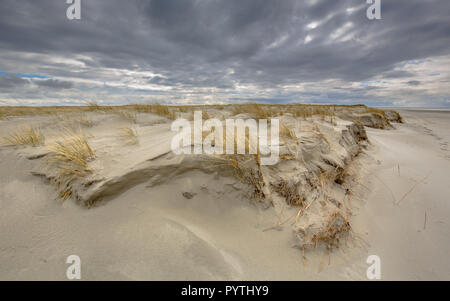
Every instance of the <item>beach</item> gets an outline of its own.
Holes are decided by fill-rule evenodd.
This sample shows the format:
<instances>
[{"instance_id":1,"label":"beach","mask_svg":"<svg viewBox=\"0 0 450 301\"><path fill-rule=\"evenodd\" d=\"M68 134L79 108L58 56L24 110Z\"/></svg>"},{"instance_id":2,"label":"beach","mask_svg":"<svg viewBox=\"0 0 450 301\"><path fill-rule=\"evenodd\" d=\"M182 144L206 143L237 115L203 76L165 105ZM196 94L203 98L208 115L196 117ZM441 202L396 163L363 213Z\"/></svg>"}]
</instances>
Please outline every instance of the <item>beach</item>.
<instances>
[{"instance_id":1,"label":"beach","mask_svg":"<svg viewBox=\"0 0 450 301\"><path fill-rule=\"evenodd\" d=\"M117 162L116 167L102 171L106 179L96 192L80 190L79 196L93 201L97 195L107 199L91 209L69 199L63 202L55 200L55 188L30 170L36 170L36 160L12 148L2 147L0 151L0 280L66 280L67 256L74 254L80 257L82 280L366 280L367 260L368 255L378 255L381 261L381 276L383 280L450 280L450 264L446 257L450 250L450 227L448 223L450 186L450 153L448 146L450 139L450 112L399 110L405 123L395 123L391 129L366 128L369 143L354 161L359 177L354 196L348 206L352 208L350 222L356 237L341 247L328 252L321 250L309 250L303 259L301 250L296 246L290 222L282 223L297 211L277 207L257 206L240 195L244 187L236 178L219 173L208 173L196 168L187 168L181 172L160 173L166 180L162 182L156 178L144 181L137 180L137 175L148 174L148 170L155 170L154 166L137 167L135 173L126 170L138 163L137 157L114 157L114 149L105 153L101 162ZM151 150L151 159L165 152L164 145L170 143L169 126L153 117L140 122L151 126L145 128L160 139L157 145L140 143ZM118 121L105 118L104 124L98 126L98 131L106 132ZM117 179L126 180L128 185L117 185ZM102 145L112 145L107 138L102 138ZM347 123L339 121L337 127L345 128ZM173 162L176 158L166 157L167 162ZM39 151L34 156L40 160Z\"/></svg>"}]
</instances>

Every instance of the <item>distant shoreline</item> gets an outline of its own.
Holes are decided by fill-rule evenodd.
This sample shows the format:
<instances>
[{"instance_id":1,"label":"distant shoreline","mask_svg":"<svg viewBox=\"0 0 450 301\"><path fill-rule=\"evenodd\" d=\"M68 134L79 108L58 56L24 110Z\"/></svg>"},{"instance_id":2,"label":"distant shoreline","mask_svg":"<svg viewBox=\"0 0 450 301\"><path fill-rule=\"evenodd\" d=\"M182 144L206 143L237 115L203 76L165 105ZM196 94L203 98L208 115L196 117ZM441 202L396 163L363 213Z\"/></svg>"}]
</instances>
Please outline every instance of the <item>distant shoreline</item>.
<instances>
[{"instance_id":1,"label":"distant shoreline","mask_svg":"<svg viewBox=\"0 0 450 301\"><path fill-rule=\"evenodd\" d=\"M421 111L428 112L426 111L441 112L450 112L450 107L439 107L435 108L417 107L389 107L389 109L397 110L413 111L417 111L417 112ZM388 109L387 107L385 108L384 107L380 109Z\"/></svg>"}]
</instances>

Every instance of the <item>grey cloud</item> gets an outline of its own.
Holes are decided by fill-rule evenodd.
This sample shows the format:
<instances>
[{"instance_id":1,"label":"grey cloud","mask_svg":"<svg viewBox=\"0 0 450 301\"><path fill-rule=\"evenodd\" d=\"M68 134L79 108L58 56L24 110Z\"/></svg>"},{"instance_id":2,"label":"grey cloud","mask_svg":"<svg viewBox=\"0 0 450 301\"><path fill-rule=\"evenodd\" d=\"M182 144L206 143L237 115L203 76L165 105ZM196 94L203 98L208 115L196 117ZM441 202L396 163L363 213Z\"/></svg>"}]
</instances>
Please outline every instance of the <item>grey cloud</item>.
<instances>
[{"instance_id":1,"label":"grey cloud","mask_svg":"<svg viewBox=\"0 0 450 301\"><path fill-rule=\"evenodd\" d=\"M54 89L68 89L73 87L73 83L66 81L57 80L53 79L48 79L46 80L35 80L34 83L38 85L38 86L51 88Z\"/></svg>"},{"instance_id":2,"label":"grey cloud","mask_svg":"<svg viewBox=\"0 0 450 301\"><path fill-rule=\"evenodd\" d=\"M20 87L25 85L29 83L29 80L25 79L22 78L12 74L7 74L9 75L0 75L0 87L3 88L7 88Z\"/></svg>"},{"instance_id":3,"label":"grey cloud","mask_svg":"<svg viewBox=\"0 0 450 301\"><path fill-rule=\"evenodd\" d=\"M416 80L411 80L413 81L408 81L407 84L411 86L418 86L422 83L421 82Z\"/></svg>"},{"instance_id":4,"label":"grey cloud","mask_svg":"<svg viewBox=\"0 0 450 301\"><path fill-rule=\"evenodd\" d=\"M23 63L23 68L33 68L51 76L91 79L107 82L117 77L109 68L133 71L150 71L160 75L150 78L142 78L144 83L189 90L197 88L215 88L237 93L234 89L239 85L251 85L264 89L278 89L282 85L339 79L345 82L364 81L379 75L392 79L413 76L411 72L396 69L400 63L412 60L450 54L450 3L446 0L423 1L419 0L382 1L382 20L370 21L366 18L364 0L319 0L310 6L307 1L227 0L220 1L200 0L136 0L128 1L110 0L82 1L82 20L68 21L64 13L68 5L63 1L2 0L0 4L0 49L17 52L15 64L0 62L0 69L12 72L31 72L27 70L10 70L26 60L19 54L36 53L50 56L57 55L69 58L82 55L93 59L77 59L85 65L72 69L55 62L44 65L38 61ZM62 89L73 87L70 82L35 81L38 85ZM331 35L350 22L354 25L345 33L333 40ZM347 101L349 97L330 93L330 97L336 97L336 101ZM320 23L314 30L305 26L312 22ZM361 7L350 15L346 9L351 7ZM313 38L307 45L303 43L307 34ZM279 99L273 95L269 99ZM300 96L290 96L295 100Z\"/></svg>"},{"instance_id":5,"label":"grey cloud","mask_svg":"<svg viewBox=\"0 0 450 301\"><path fill-rule=\"evenodd\" d=\"M386 78L401 78L414 76L414 74L410 72L402 70L393 70L395 71L390 71L383 74L383 77Z\"/></svg>"}]
</instances>

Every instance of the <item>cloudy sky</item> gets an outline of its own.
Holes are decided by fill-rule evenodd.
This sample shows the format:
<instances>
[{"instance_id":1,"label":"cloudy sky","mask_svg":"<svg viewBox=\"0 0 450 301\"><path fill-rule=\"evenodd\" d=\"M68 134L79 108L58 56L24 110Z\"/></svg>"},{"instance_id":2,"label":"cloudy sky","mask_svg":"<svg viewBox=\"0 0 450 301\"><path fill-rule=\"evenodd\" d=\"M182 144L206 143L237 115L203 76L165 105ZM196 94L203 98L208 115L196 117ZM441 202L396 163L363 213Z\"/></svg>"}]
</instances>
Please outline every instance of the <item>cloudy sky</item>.
<instances>
[{"instance_id":1,"label":"cloudy sky","mask_svg":"<svg viewBox=\"0 0 450 301\"><path fill-rule=\"evenodd\" d=\"M91 100L104 104L148 103L152 102L185 104L194 103L237 103L253 101L271 103L332 103L351 104L362 103L379 106L450 106L450 0L381 0L381 20L369 20L366 16L366 0L86 0L81 0L81 20L70 20L66 18L67 0L0 0L0 105L22 105L81 104Z\"/></svg>"}]
</instances>

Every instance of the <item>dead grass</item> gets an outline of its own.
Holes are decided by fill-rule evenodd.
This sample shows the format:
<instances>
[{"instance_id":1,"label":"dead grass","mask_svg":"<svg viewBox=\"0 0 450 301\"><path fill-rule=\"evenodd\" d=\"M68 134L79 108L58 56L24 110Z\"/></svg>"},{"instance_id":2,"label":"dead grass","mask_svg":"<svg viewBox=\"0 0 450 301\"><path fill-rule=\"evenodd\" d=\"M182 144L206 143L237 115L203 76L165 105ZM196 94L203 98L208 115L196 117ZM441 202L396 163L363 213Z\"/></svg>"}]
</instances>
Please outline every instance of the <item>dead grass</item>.
<instances>
[{"instance_id":1,"label":"dead grass","mask_svg":"<svg viewBox=\"0 0 450 301\"><path fill-rule=\"evenodd\" d=\"M136 123L137 118L136 113L135 111L127 110L120 110L115 112L124 119L127 120L132 123Z\"/></svg>"},{"instance_id":2,"label":"dead grass","mask_svg":"<svg viewBox=\"0 0 450 301\"><path fill-rule=\"evenodd\" d=\"M16 132L4 138L5 144L9 145L18 146L24 146L29 145L34 147L41 146L45 144L45 137L41 132L39 128L30 126L25 126Z\"/></svg>"},{"instance_id":3,"label":"dead grass","mask_svg":"<svg viewBox=\"0 0 450 301\"><path fill-rule=\"evenodd\" d=\"M231 167L236 177L242 182L252 187L251 198L255 200L264 200L267 196L264 190L265 183L261 165L259 149L257 146L257 141L251 140L258 138L250 134L250 130L246 129L244 135L238 135L235 127L232 143L233 141L234 154L212 155L210 157L211 161L215 163L212 167L216 168L220 166ZM231 137L227 137L227 132L225 126L223 129L223 140L222 144L225 153L227 144L227 140L231 140ZM240 143L245 143L245 154L238 154L237 151L238 150L237 146L242 144ZM213 132L211 131L203 131L203 138ZM256 146L256 150L252 148Z\"/></svg>"},{"instance_id":4,"label":"dead grass","mask_svg":"<svg viewBox=\"0 0 450 301\"><path fill-rule=\"evenodd\" d=\"M132 127L128 127L120 130L119 135L125 140L126 144L131 145L135 145L139 144L139 140L136 129Z\"/></svg>"},{"instance_id":5,"label":"dead grass","mask_svg":"<svg viewBox=\"0 0 450 301\"><path fill-rule=\"evenodd\" d=\"M234 171L235 175L240 181L249 185L252 187L251 198L257 200L263 200L266 196L263 189L264 185L263 175L259 166L257 163L258 159L257 159L256 155L224 155L217 158L218 162L222 162L222 164L232 167Z\"/></svg>"},{"instance_id":6,"label":"dead grass","mask_svg":"<svg viewBox=\"0 0 450 301\"><path fill-rule=\"evenodd\" d=\"M58 106L38 107L24 106L14 107L10 106L4 107L0 107L0 119L17 116L27 116L75 112L104 111L102 112L131 111L156 114L171 119L176 119L176 112L182 112L186 113L206 108L217 109L230 109L234 115L242 113L247 113L258 119L265 119L282 115L286 113L291 113L296 117L306 119L312 116L317 115L324 120L328 119L330 123L334 123L331 117L336 115L343 110L351 108L360 110L363 113L376 113L385 117L386 112L391 112L397 116L398 122L402 122L401 116L395 110L383 110L376 108L372 108L361 105L321 105L299 104L290 104L286 105L278 104L274 105L253 103L247 104L219 105L187 105L171 106L160 104L137 104L118 106L103 106L94 101L87 101L85 106Z\"/></svg>"},{"instance_id":7,"label":"dead grass","mask_svg":"<svg viewBox=\"0 0 450 301\"><path fill-rule=\"evenodd\" d=\"M280 121L279 136L283 138L288 138L293 140L297 140L298 139L297 135L296 135L294 130L291 129L283 123L281 122Z\"/></svg>"},{"instance_id":8,"label":"dead grass","mask_svg":"<svg viewBox=\"0 0 450 301\"><path fill-rule=\"evenodd\" d=\"M349 233L351 229L350 224L348 220L341 211L334 211L326 216L324 221L321 227L316 228L314 224L309 225L306 229L299 229L297 235L300 239L302 243L302 250L304 251L306 248L313 247L315 248L323 244L328 250L339 247L342 239L346 238Z\"/></svg>"},{"instance_id":9,"label":"dead grass","mask_svg":"<svg viewBox=\"0 0 450 301\"><path fill-rule=\"evenodd\" d=\"M236 115L244 113L249 114L256 119L268 119L268 118L277 116L281 115L281 112L279 107L275 106L264 105L256 103L252 103L248 104L236 104L232 106L232 109L233 115Z\"/></svg>"},{"instance_id":10,"label":"dead grass","mask_svg":"<svg viewBox=\"0 0 450 301\"><path fill-rule=\"evenodd\" d=\"M175 108L170 108L169 106L156 103L157 104L138 104L126 106L124 106L125 108L132 109L138 112L145 113L152 113L169 119L174 120L176 117L175 111L178 110L174 107Z\"/></svg>"},{"instance_id":11,"label":"dead grass","mask_svg":"<svg viewBox=\"0 0 450 301\"><path fill-rule=\"evenodd\" d=\"M75 121L82 126L87 127L92 127L94 124L95 123L84 114L79 114L79 115L75 117Z\"/></svg>"},{"instance_id":12,"label":"dead grass","mask_svg":"<svg viewBox=\"0 0 450 301\"><path fill-rule=\"evenodd\" d=\"M86 106L88 111L96 111L101 110L101 106L95 101L91 101L93 100L89 101L86 101Z\"/></svg>"},{"instance_id":13,"label":"dead grass","mask_svg":"<svg viewBox=\"0 0 450 301\"><path fill-rule=\"evenodd\" d=\"M326 142L329 147L331 145L329 141L317 125L316 123L314 126L314 129L316 133L322 140Z\"/></svg>"},{"instance_id":14,"label":"dead grass","mask_svg":"<svg viewBox=\"0 0 450 301\"><path fill-rule=\"evenodd\" d=\"M71 196L73 191L72 186L75 180L82 178L91 173L91 171L88 166L89 161L95 158L95 154L93 150L90 146L85 136L80 132L76 133L76 132L67 131L62 138L57 141L50 148L51 153L50 158L50 165L56 170L56 174L52 181L58 186L59 192L59 197L63 200L65 200Z\"/></svg>"},{"instance_id":15,"label":"dead grass","mask_svg":"<svg viewBox=\"0 0 450 301\"><path fill-rule=\"evenodd\" d=\"M303 207L305 202L305 198L298 193L298 188L300 184L301 183L297 183L289 182L283 179L282 179L277 183L273 184L272 182L271 185L274 191L275 191L283 197L285 198L287 204L293 206L299 206Z\"/></svg>"}]
</instances>

